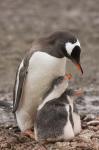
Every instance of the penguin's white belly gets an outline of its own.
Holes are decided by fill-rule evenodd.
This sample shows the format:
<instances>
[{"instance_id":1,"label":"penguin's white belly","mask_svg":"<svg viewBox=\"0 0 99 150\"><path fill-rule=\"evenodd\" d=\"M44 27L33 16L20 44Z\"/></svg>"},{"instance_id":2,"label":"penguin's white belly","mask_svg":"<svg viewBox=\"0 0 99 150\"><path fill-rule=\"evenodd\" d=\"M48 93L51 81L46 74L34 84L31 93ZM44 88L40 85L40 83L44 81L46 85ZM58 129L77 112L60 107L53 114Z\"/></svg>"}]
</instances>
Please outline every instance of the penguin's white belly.
<instances>
[{"instance_id":1,"label":"penguin's white belly","mask_svg":"<svg viewBox=\"0 0 99 150\"><path fill-rule=\"evenodd\" d=\"M27 109L31 110L30 109L30 105L33 109L33 105L40 104L40 102L42 99L42 97L46 90L48 89L49 85L54 78L60 75L64 75L65 73L65 69L66 59L64 58L60 59L51 56L45 53L41 52L36 52L31 58L29 64L28 73L26 81L25 88L23 104L26 105ZM28 107L29 105L29 109Z\"/></svg>"},{"instance_id":2,"label":"penguin's white belly","mask_svg":"<svg viewBox=\"0 0 99 150\"><path fill-rule=\"evenodd\" d=\"M80 134L81 128L81 122L80 117L77 113L73 112L73 116L74 126L74 133L76 136L79 132Z\"/></svg>"},{"instance_id":3,"label":"penguin's white belly","mask_svg":"<svg viewBox=\"0 0 99 150\"><path fill-rule=\"evenodd\" d=\"M67 121L65 126L64 129L64 138L65 140L70 139L72 139L74 137L74 133L71 122L70 123L69 114L70 116L69 112L70 114L69 109L69 105L66 105L66 110L68 113Z\"/></svg>"},{"instance_id":4,"label":"penguin's white belly","mask_svg":"<svg viewBox=\"0 0 99 150\"><path fill-rule=\"evenodd\" d=\"M66 58L57 58L47 54L48 53L40 52L35 52L31 57L29 62L28 71L28 72L25 84L24 83L23 95L20 103L18 108L16 112L16 116L18 119L20 115L22 117L19 120L21 119L26 121L28 117L27 116L28 114L30 119L34 118L33 117L33 114L36 110L38 105L42 102L42 97L46 91L48 89L51 82L54 78L65 74L66 60Z\"/></svg>"}]
</instances>

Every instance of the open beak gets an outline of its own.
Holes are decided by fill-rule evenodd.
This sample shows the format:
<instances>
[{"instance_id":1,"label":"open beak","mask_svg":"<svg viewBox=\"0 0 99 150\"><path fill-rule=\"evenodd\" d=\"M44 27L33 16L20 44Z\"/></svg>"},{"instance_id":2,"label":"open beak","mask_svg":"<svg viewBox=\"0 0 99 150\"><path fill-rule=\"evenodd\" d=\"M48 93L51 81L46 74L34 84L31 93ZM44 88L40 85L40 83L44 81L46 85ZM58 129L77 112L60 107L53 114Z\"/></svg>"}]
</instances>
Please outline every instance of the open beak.
<instances>
[{"instance_id":1,"label":"open beak","mask_svg":"<svg viewBox=\"0 0 99 150\"><path fill-rule=\"evenodd\" d=\"M77 66L78 70L80 70L83 75L83 70L80 64L81 63L77 64L74 64Z\"/></svg>"},{"instance_id":2,"label":"open beak","mask_svg":"<svg viewBox=\"0 0 99 150\"><path fill-rule=\"evenodd\" d=\"M64 80L71 80L72 79L72 75L70 74L66 74L64 78Z\"/></svg>"}]
</instances>

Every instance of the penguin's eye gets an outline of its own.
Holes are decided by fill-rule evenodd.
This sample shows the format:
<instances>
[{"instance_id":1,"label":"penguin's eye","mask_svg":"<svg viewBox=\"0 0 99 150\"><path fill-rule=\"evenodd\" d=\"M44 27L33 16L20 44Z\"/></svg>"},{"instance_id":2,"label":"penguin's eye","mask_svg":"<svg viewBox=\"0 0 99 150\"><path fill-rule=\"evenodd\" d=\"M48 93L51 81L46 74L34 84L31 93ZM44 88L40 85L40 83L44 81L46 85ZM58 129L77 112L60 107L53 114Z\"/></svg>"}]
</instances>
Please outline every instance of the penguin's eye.
<instances>
[{"instance_id":1,"label":"penguin's eye","mask_svg":"<svg viewBox=\"0 0 99 150\"><path fill-rule=\"evenodd\" d=\"M65 48L69 56L71 56L72 50L73 52L74 47L79 46L80 48L80 44L78 40L74 43L69 42L65 43Z\"/></svg>"}]
</instances>

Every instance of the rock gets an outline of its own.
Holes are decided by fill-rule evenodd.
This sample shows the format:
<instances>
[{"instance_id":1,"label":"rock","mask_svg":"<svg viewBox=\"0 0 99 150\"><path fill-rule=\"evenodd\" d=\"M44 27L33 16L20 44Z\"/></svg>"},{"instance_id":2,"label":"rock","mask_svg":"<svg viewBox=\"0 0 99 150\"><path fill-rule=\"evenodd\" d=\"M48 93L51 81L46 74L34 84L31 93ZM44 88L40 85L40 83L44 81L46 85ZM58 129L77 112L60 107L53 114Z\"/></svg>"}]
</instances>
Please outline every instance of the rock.
<instances>
[{"instance_id":1,"label":"rock","mask_svg":"<svg viewBox=\"0 0 99 150\"><path fill-rule=\"evenodd\" d=\"M95 134L94 131L93 131L86 129L87 130L83 130L79 136L79 137L83 137L82 138L87 140L91 138L91 136L93 136Z\"/></svg>"},{"instance_id":2,"label":"rock","mask_svg":"<svg viewBox=\"0 0 99 150\"><path fill-rule=\"evenodd\" d=\"M90 125L94 126L99 125L99 121L97 120L93 120L91 121L90 121L86 124L89 125Z\"/></svg>"},{"instance_id":3,"label":"rock","mask_svg":"<svg viewBox=\"0 0 99 150\"><path fill-rule=\"evenodd\" d=\"M0 149L5 148L9 148L7 149L11 148L11 145L10 144L5 142L6 143L1 143L0 147L2 148Z\"/></svg>"},{"instance_id":4,"label":"rock","mask_svg":"<svg viewBox=\"0 0 99 150\"><path fill-rule=\"evenodd\" d=\"M58 142L55 144L59 147L68 147L70 144L70 142Z\"/></svg>"},{"instance_id":5,"label":"rock","mask_svg":"<svg viewBox=\"0 0 99 150\"><path fill-rule=\"evenodd\" d=\"M86 115L86 117L82 120L88 122L94 120L95 119L95 115L91 114L90 114Z\"/></svg>"}]
</instances>

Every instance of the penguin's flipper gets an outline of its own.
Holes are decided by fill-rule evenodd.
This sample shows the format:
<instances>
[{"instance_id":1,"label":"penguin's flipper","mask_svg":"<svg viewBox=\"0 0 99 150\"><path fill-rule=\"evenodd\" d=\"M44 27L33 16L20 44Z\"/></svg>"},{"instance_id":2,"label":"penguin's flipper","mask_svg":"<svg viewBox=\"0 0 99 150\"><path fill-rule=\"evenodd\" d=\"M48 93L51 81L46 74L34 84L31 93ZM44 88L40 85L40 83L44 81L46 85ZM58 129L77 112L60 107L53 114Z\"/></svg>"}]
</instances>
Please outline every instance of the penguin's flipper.
<instances>
[{"instance_id":1,"label":"penguin's flipper","mask_svg":"<svg viewBox=\"0 0 99 150\"><path fill-rule=\"evenodd\" d=\"M32 49L30 51L25 57L22 61L18 68L16 75L15 86L14 84L13 98L13 113L15 113L18 107L18 105L20 101L22 93L22 91L24 84L28 71L28 68L30 57L37 51Z\"/></svg>"},{"instance_id":2,"label":"penguin's flipper","mask_svg":"<svg viewBox=\"0 0 99 150\"><path fill-rule=\"evenodd\" d=\"M23 86L24 86L24 82L26 78L27 72L27 68L29 68L25 65L24 60L23 60L19 66L16 76L15 84L13 94L13 111L14 113L17 109L19 102L21 98Z\"/></svg>"},{"instance_id":3,"label":"penguin's flipper","mask_svg":"<svg viewBox=\"0 0 99 150\"><path fill-rule=\"evenodd\" d=\"M18 105L20 101L22 93L22 91L24 84L28 71L28 68L30 57L37 51L32 49L30 51L25 57L22 61L18 68L16 75L15 83L13 93L13 113L15 113L18 107Z\"/></svg>"}]
</instances>

